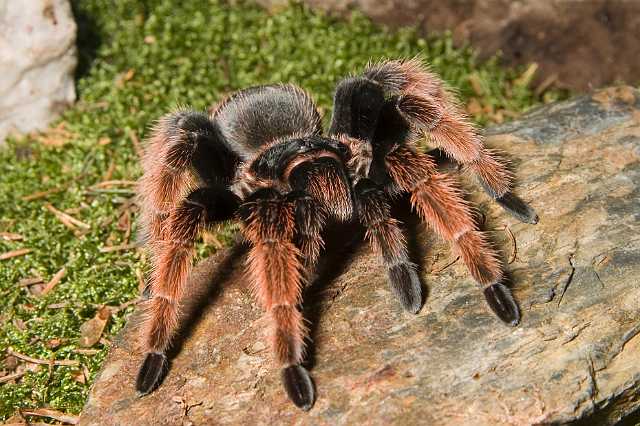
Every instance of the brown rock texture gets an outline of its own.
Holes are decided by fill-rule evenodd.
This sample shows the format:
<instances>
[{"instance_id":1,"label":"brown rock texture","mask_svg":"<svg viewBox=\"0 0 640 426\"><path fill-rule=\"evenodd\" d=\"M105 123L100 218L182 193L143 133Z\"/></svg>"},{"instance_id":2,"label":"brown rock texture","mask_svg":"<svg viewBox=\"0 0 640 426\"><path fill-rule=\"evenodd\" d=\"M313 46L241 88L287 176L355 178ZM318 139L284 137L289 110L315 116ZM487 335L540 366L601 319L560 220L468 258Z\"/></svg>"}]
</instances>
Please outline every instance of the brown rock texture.
<instances>
[{"instance_id":1,"label":"brown rock texture","mask_svg":"<svg viewBox=\"0 0 640 426\"><path fill-rule=\"evenodd\" d=\"M191 277L192 293L186 310L185 329L175 347L168 376L155 392L142 398L135 396L134 381L143 356L135 345L139 314L135 313L113 344L112 350L93 386L79 424L86 425L279 424L370 424L491 425L559 423L612 424L622 419L632 424L640 418L640 226L640 91L620 86L542 108L508 124L487 130L487 145L509 153L518 177L517 192L537 210L541 220L536 226L519 223L480 193L474 185L465 185L485 218L484 226L503 254L514 295L521 305L522 321L515 329L504 325L493 315L461 262L455 262L447 246L417 225L409 214L404 221L419 231L417 256L428 293L423 309L416 315L404 313L388 287L384 271L366 247L358 247L350 257L343 240L357 238L359 232L342 229L328 246L331 256L304 297L312 332L309 361L318 399L309 413L298 410L287 398L265 342L265 324L251 294L243 270L244 249L241 245L202 262Z\"/></svg>"},{"instance_id":2,"label":"brown rock texture","mask_svg":"<svg viewBox=\"0 0 640 426\"><path fill-rule=\"evenodd\" d=\"M415 26L427 33L451 30L457 44L469 43L475 47L482 59L501 51L505 62L511 65L535 62L539 64L537 84L549 79L560 87L582 90L622 81L634 84L640 82L640 2L632 0L592 0L586 1L564 0L457 0L451 1L431 0L303 0L309 6L343 16L356 8L377 22L395 28L403 26ZM285 3L285 0L258 0L263 6L272 7Z\"/></svg>"}]
</instances>

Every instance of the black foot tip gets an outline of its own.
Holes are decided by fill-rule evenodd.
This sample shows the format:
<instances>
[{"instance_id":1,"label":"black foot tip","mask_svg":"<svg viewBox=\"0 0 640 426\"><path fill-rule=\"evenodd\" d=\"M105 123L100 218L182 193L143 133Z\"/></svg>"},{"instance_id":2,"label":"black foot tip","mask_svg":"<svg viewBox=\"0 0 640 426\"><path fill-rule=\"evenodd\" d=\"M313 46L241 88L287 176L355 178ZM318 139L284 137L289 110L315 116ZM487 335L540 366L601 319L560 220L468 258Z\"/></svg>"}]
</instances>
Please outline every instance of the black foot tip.
<instances>
[{"instance_id":1,"label":"black foot tip","mask_svg":"<svg viewBox=\"0 0 640 426\"><path fill-rule=\"evenodd\" d=\"M390 268L388 272L390 284L394 293L399 300L403 308L408 312L415 314L419 312L422 306L422 290L420 280L413 264L402 264Z\"/></svg>"},{"instance_id":2,"label":"black foot tip","mask_svg":"<svg viewBox=\"0 0 640 426\"><path fill-rule=\"evenodd\" d=\"M286 392L293 403L299 408L305 411L310 410L315 401L315 394L313 382L307 370L303 367L299 365L292 365L282 370L282 378Z\"/></svg>"},{"instance_id":3,"label":"black foot tip","mask_svg":"<svg viewBox=\"0 0 640 426\"><path fill-rule=\"evenodd\" d=\"M505 323L511 326L517 326L520 320L520 311L509 289L502 284L498 283L499 284L493 284L484 289L484 295L492 311Z\"/></svg>"},{"instance_id":4,"label":"black foot tip","mask_svg":"<svg viewBox=\"0 0 640 426\"><path fill-rule=\"evenodd\" d=\"M144 361L139 371L136 382L136 389L139 396L143 396L151 392L157 388L164 378L168 370L168 361L166 355L162 353L150 352L146 356Z\"/></svg>"},{"instance_id":5,"label":"black foot tip","mask_svg":"<svg viewBox=\"0 0 640 426\"><path fill-rule=\"evenodd\" d=\"M508 192L496 200L503 208L513 216L524 223L537 224L539 220L539 218L535 211L526 203L514 194Z\"/></svg>"}]
</instances>

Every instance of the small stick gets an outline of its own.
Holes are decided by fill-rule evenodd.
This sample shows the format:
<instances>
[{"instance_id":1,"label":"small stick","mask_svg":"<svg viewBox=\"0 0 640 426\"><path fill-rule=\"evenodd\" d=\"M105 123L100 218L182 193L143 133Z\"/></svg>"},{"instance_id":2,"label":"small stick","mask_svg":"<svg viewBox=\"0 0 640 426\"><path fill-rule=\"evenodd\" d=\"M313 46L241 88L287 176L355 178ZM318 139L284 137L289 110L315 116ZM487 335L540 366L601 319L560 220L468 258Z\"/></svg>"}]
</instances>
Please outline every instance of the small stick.
<instances>
[{"instance_id":1,"label":"small stick","mask_svg":"<svg viewBox=\"0 0 640 426\"><path fill-rule=\"evenodd\" d=\"M62 222L66 221L74 225L74 226L82 228L88 230L91 228L90 225L83 222L64 212L57 209L48 202L44 207L58 217Z\"/></svg>"},{"instance_id":2,"label":"small stick","mask_svg":"<svg viewBox=\"0 0 640 426\"><path fill-rule=\"evenodd\" d=\"M129 195L131 194L135 194L135 190L129 189L120 188L106 189L101 188L91 189L86 190L85 193L90 194L125 194Z\"/></svg>"},{"instance_id":3,"label":"small stick","mask_svg":"<svg viewBox=\"0 0 640 426\"><path fill-rule=\"evenodd\" d=\"M537 87L534 92L535 95L538 96L542 95L544 92L558 80L558 74L554 73L541 82Z\"/></svg>"},{"instance_id":4,"label":"small stick","mask_svg":"<svg viewBox=\"0 0 640 426\"><path fill-rule=\"evenodd\" d=\"M24 278L19 281L18 284L19 287L27 287L35 284L39 284L45 281L40 277L27 277L29 278Z\"/></svg>"},{"instance_id":5,"label":"small stick","mask_svg":"<svg viewBox=\"0 0 640 426\"><path fill-rule=\"evenodd\" d=\"M18 249L12 251L6 252L2 254L0 254L0 260L4 260L19 256L21 256L31 252L33 250L31 249Z\"/></svg>"},{"instance_id":6,"label":"small stick","mask_svg":"<svg viewBox=\"0 0 640 426\"><path fill-rule=\"evenodd\" d=\"M94 185L90 188L103 188L113 186L133 186L137 185L137 181L125 180L105 180Z\"/></svg>"},{"instance_id":7,"label":"small stick","mask_svg":"<svg viewBox=\"0 0 640 426\"><path fill-rule=\"evenodd\" d=\"M27 410L22 411L22 414L27 416L44 417L50 418L67 424L75 425L79 423L79 417L58 411L50 409L41 408L36 410L30 411L32 410L27 411Z\"/></svg>"},{"instance_id":8,"label":"small stick","mask_svg":"<svg viewBox=\"0 0 640 426\"><path fill-rule=\"evenodd\" d=\"M139 158L143 158L143 151L141 147L140 141L138 137L134 131L130 129L129 131L129 135L132 141L134 149Z\"/></svg>"},{"instance_id":9,"label":"small stick","mask_svg":"<svg viewBox=\"0 0 640 426\"><path fill-rule=\"evenodd\" d=\"M49 195L57 193L66 190L66 185L64 186L43 191L39 191L21 198L22 201L31 201L42 198L46 197Z\"/></svg>"},{"instance_id":10,"label":"small stick","mask_svg":"<svg viewBox=\"0 0 640 426\"><path fill-rule=\"evenodd\" d=\"M63 267L63 268L58 271L47 284L43 290L41 294L41 295L45 295L55 288L54 287L61 281L66 272L66 268Z\"/></svg>"},{"instance_id":11,"label":"small stick","mask_svg":"<svg viewBox=\"0 0 640 426\"><path fill-rule=\"evenodd\" d=\"M6 375L2 377L0 377L0 384L12 381L20 378L26 374L26 372L22 371L24 372L20 372Z\"/></svg>"},{"instance_id":12,"label":"small stick","mask_svg":"<svg viewBox=\"0 0 640 426\"><path fill-rule=\"evenodd\" d=\"M447 264L438 270L436 271L434 271L433 270L429 273L436 274L437 274L445 270L457 262L460 258L460 256L458 256L452 261Z\"/></svg>"},{"instance_id":13,"label":"small stick","mask_svg":"<svg viewBox=\"0 0 640 426\"><path fill-rule=\"evenodd\" d=\"M46 307L48 309L60 309L64 308L68 306L68 303L66 302L61 302L59 303L51 304Z\"/></svg>"},{"instance_id":14,"label":"small stick","mask_svg":"<svg viewBox=\"0 0 640 426\"><path fill-rule=\"evenodd\" d=\"M101 350L93 349L86 349L76 348L78 349L73 349L72 352L84 355L94 355L99 353L100 351Z\"/></svg>"},{"instance_id":15,"label":"small stick","mask_svg":"<svg viewBox=\"0 0 640 426\"><path fill-rule=\"evenodd\" d=\"M112 176L116 166L115 160L112 160L106 172L103 177L103 180L106 181L110 180Z\"/></svg>"},{"instance_id":16,"label":"small stick","mask_svg":"<svg viewBox=\"0 0 640 426\"><path fill-rule=\"evenodd\" d=\"M9 348L7 351L8 354L27 362L40 365L49 365L52 361L48 360L44 360L35 358L16 352ZM76 366L80 365L79 361L71 360L53 360L53 364L59 366Z\"/></svg>"},{"instance_id":17,"label":"small stick","mask_svg":"<svg viewBox=\"0 0 640 426\"><path fill-rule=\"evenodd\" d=\"M515 237L509 227L505 225L505 229L508 233L510 237L512 244L512 256L510 260L509 259L508 264L511 264L516 260L517 256L517 245Z\"/></svg>"},{"instance_id":18,"label":"small stick","mask_svg":"<svg viewBox=\"0 0 640 426\"><path fill-rule=\"evenodd\" d=\"M99 251L102 253L106 253L120 251L124 251L134 249L138 247L138 243L127 243L129 244L124 244L113 246L105 246L100 248Z\"/></svg>"},{"instance_id":19,"label":"small stick","mask_svg":"<svg viewBox=\"0 0 640 426\"><path fill-rule=\"evenodd\" d=\"M135 305L144 301L142 298L137 298L132 300L125 302L118 306L107 306L111 309L111 314L114 315L132 305Z\"/></svg>"},{"instance_id":20,"label":"small stick","mask_svg":"<svg viewBox=\"0 0 640 426\"><path fill-rule=\"evenodd\" d=\"M1 238L7 241L15 241L22 240L25 238L21 235L16 233L2 232L0 232L0 238Z\"/></svg>"}]
</instances>

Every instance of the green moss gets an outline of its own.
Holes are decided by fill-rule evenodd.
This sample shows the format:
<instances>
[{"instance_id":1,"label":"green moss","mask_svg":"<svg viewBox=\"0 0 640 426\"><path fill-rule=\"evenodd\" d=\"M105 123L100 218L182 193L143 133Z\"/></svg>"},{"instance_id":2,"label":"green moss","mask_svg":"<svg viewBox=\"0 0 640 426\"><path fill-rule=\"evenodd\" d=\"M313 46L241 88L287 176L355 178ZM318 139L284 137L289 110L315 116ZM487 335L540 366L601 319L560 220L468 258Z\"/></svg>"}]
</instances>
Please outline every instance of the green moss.
<instances>
[{"instance_id":1,"label":"green moss","mask_svg":"<svg viewBox=\"0 0 640 426\"><path fill-rule=\"evenodd\" d=\"M106 355L107 347L100 342L94 347L100 351L94 355L78 354L77 350L80 324L91 318L99 305L119 305L137 297L138 287L135 269L143 270L144 260L137 250L102 254L98 248L124 241L124 230L118 228L119 206L130 195L127 191L91 192L87 188L101 181L112 163L114 167L112 179L134 180L141 174L130 133L144 139L149 123L180 103L203 109L239 88L266 82L295 82L311 92L326 116L331 104L332 89L341 77L359 70L372 58L423 56L465 99L474 96L481 105L518 113L539 102L530 89L514 83L520 72L499 68L497 58L480 64L468 48L455 49L449 36L424 40L409 29L390 34L356 13L347 23L314 13L296 4L272 14L243 3L229 6L217 1L123 0L76 0L73 8L79 22L80 63L78 73L79 102L61 118L68 133L64 146L52 147L35 137L11 141L8 148L0 151L0 230L24 235L25 241L0 241L0 253L25 247L33 250L27 255L0 261L0 355L3 359L8 348L40 359L75 359L88 368L91 378L85 385L76 380L78 368L57 366L29 372L16 384L0 384L0 419L7 419L19 408L48 406L66 412L79 413L85 400L90 383ZM17 286L18 280L40 274L46 281L63 267L67 269L63 279L47 296L35 297L26 288ZM73 216L92 226L84 236L77 237L43 206L49 202L59 209L74 209ZM114 316L104 336L110 339L123 325L130 307ZM65 185L66 190L38 200L22 201L24 195ZM469 77L472 73L482 94L474 93ZM486 124L492 116L480 114L475 119ZM226 228L222 240L228 240L230 231ZM61 339L58 345L51 345L51 339ZM212 251L200 248L200 256ZM64 307L49 306L66 302Z\"/></svg>"}]
</instances>

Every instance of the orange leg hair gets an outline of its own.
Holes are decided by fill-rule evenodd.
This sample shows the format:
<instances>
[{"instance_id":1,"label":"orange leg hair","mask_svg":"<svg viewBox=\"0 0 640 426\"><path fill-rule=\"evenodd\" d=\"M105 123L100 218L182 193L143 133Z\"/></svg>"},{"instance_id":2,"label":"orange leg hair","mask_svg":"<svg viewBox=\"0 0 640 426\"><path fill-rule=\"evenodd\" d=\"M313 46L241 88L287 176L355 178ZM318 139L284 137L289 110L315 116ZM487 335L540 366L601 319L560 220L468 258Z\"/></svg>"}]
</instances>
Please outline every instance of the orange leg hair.
<instances>
[{"instance_id":1,"label":"orange leg hair","mask_svg":"<svg viewBox=\"0 0 640 426\"><path fill-rule=\"evenodd\" d=\"M485 296L491 307L502 320L515 326L519 320L519 311L508 289L501 283L503 276L502 266L496 253L487 240L485 236L475 225L469 204L463 198L452 177L437 172L434 161L427 155L415 151L413 146L399 146L386 156L386 164L393 180L399 189L411 193L411 204L423 220L427 223L441 236L452 243L455 251L459 254L472 276L483 289Z\"/></svg>"},{"instance_id":2,"label":"orange leg hair","mask_svg":"<svg viewBox=\"0 0 640 426\"><path fill-rule=\"evenodd\" d=\"M244 224L244 235L250 241L252 246L248 258L248 268L255 294L266 311L272 326L271 344L276 361L283 366L282 377L285 388L292 401L303 410L309 410L315 399L314 386L307 370L301 365L304 353L305 338L307 331L303 321L303 317L298 307L301 302L301 295L303 280L303 266L300 260L301 253L294 243L296 223L296 207L295 202L271 189L263 189L256 192L240 209L240 216ZM315 248L310 248L310 253L314 252Z\"/></svg>"},{"instance_id":3,"label":"orange leg hair","mask_svg":"<svg viewBox=\"0 0 640 426\"><path fill-rule=\"evenodd\" d=\"M274 191L265 189L259 191L258 198L242 205L240 213L244 223L244 234L252 246L248 258L248 268L255 295L266 311L273 325L272 336L272 346L277 362L285 366L298 364L302 361L306 329L303 324L303 317L297 307L301 301L302 279L302 266L300 260L300 252L293 242L295 223L295 208L293 203Z\"/></svg>"},{"instance_id":4,"label":"orange leg hair","mask_svg":"<svg viewBox=\"0 0 640 426\"><path fill-rule=\"evenodd\" d=\"M510 190L513 178L511 173L500 160L495 152L484 147L481 138L476 129L451 94L447 91L443 82L436 74L428 70L420 60L415 58L410 60L395 60L372 65L364 72L365 76L379 82L388 91L401 94L398 100L398 110L418 129L427 132L435 145L441 148L450 156L476 175L481 184L493 198L500 198Z\"/></svg>"}]
</instances>

